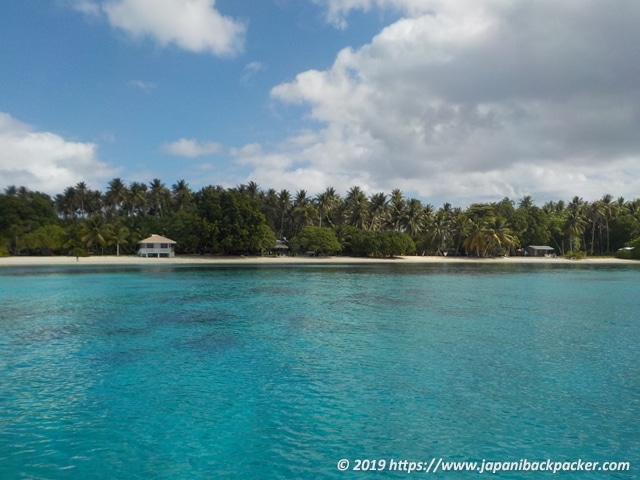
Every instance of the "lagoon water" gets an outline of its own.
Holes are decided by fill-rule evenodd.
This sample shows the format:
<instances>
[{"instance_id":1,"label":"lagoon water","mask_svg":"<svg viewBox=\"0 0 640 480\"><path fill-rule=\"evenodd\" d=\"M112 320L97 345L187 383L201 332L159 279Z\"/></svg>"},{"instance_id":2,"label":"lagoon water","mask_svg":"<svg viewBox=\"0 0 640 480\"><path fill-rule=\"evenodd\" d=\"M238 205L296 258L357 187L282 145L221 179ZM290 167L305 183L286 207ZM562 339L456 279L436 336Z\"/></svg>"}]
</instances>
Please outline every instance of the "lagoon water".
<instances>
[{"instance_id":1,"label":"lagoon water","mask_svg":"<svg viewBox=\"0 0 640 480\"><path fill-rule=\"evenodd\" d=\"M407 478L407 472L353 472L357 459L429 462L433 459L483 461L629 461L629 472L558 473L563 478L638 478L640 466L640 269L636 266L450 264L400 265L265 267L24 268L0 270L0 479L99 479L328 478ZM531 471L491 475L498 478L538 478ZM442 478L469 478L479 473L437 474ZM340 458L351 461L347 472L336 469Z\"/></svg>"}]
</instances>

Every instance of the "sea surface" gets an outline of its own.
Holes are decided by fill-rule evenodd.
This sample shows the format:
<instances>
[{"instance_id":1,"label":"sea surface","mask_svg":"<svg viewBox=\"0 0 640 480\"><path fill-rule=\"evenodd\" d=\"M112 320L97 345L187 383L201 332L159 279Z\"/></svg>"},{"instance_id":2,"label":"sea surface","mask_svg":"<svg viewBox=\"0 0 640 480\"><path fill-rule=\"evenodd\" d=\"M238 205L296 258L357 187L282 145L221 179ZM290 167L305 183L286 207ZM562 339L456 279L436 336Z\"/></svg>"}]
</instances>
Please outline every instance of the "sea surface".
<instances>
[{"instance_id":1,"label":"sea surface","mask_svg":"<svg viewBox=\"0 0 640 480\"><path fill-rule=\"evenodd\" d=\"M235 478L299 479L398 478L640 478L640 266L574 264L529 265L471 264L212 267L50 267L0 269L0 479L202 479ZM443 472L406 472L410 462L436 465L438 461L533 462L630 462L629 472ZM350 462L345 472L338 469L340 460Z\"/></svg>"}]
</instances>

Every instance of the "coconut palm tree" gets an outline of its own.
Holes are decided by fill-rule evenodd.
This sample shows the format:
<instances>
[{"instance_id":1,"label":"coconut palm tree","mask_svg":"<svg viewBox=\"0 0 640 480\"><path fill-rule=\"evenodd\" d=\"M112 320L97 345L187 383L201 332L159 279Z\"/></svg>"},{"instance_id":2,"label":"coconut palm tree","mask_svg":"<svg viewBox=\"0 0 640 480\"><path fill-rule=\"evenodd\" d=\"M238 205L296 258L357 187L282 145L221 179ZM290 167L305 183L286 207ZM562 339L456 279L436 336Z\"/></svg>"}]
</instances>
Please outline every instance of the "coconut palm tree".
<instances>
[{"instance_id":1,"label":"coconut palm tree","mask_svg":"<svg viewBox=\"0 0 640 480\"><path fill-rule=\"evenodd\" d=\"M79 211L80 216L84 218L86 213L85 208L85 204L90 193L90 191L87 185L84 181L80 181L82 182L78 182L74 188L75 194L75 202Z\"/></svg>"},{"instance_id":2,"label":"coconut palm tree","mask_svg":"<svg viewBox=\"0 0 640 480\"><path fill-rule=\"evenodd\" d=\"M67 187L62 194L57 194L54 199L54 203L57 213L64 218L75 217L76 213L76 195L74 187Z\"/></svg>"},{"instance_id":3,"label":"coconut palm tree","mask_svg":"<svg viewBox=\"0 0 640 480\"><path fill-rule=\"evenodd\" d=\"M257 200L261 192L259 185L255 182L253 181L249 181L249 182L246 186L246 192L252 200Z\"/></svg>"},{"instance_id":4,"label":"coconut palm tree","mask_svg":"<svg viewBox=\"0 0 640 480\"><path fill-rule=\"evenodd\" d=\"M398 189L393 189L390 196L389 209L389 224L392 230L397 231L401 230L401 224L402 218L406 205L402 191Z\"/></svg>"},{"instance_id":5,"label":"coconut palm tree","mask_svg":"<svg viewBox=\"0 0 640 480\"><path fill-rule=\"evenodd\" d=\"M525 209L529 209L534 206L533 205L533 200L531 196L529 195L525 195L518 203L518 208Z\"/></svg>"},{"instance_id":6,"label":"coconut palm tree","mask_svg":"<svg viewBox=\"0 0 640 480\"><path fill-rule=\"evenodd\" d=\"M349 224L363 229L368 219L369 207L367 197L361 188L357 186L352 186L345 197L345 204L347 212Z\"/></svg>"},{"instance_id":7,"label":"coconut palm tree","mask_svg":"<svg viewBox=\"0 0 640 480\"><path fill-rule=\"evenodd\" d=\"M467 216L464 212L460 212L451 217L450 225L449 225L451 234L454 236L456 241L455 254L459 255L461 245L469 224L469 220Z\"/></svg>"},{"instance_id":8,"label":"coconut palm tree","mask_svg":"<svg viewBox=\"0 0 640 480\"><path fill-rule=\"evenodd\" d=\"M120 245L127 245L130 233L129 229L123 225L119 225L108 231L108 235L107 244L116 246L116 253L118 257L120 254Z\"/></svg>"},{"instance_id":9,"label":"coconut palm tree","mask_svg":"<svg viewBox=\"0 0 640 480\"><path fill-rule=\"evenodd\" d=\"M107 244L107 239L112 233L111 226L106 224L101 215L95 215L84 221L82 225L80 233L82 242L89 248L93 248L95 250L98 246L103 247Z\"/></svg>"},{"instance_id":10,"label":"coconut palm tree","mask_svg":"<svg viewBox=\"0 0 640 480\"><path fill-rule=\"evenodd\" d=\"M278 206L280 210L280 220L281 218L280 226L279 237L283 239L284 233L285 217L289 212L291 208L291 195L289 191L283 188L278 194Z\"/></svg>"},{"instance_id":11,"label":"coconut palm tree","mask_svg":"<svg viewBox=\"0 0 640 480\"><path fill-rule=\"evenodd\" d=\"M274 233L278 230L277 226L279 222L279 217L278 196L276 190L271 188L261 195L260 208L265 217L267 223Z\"/></svg>"},{"instance_id":12,"label":"coconut palm tree","mask_svg":"<svg viewBox=\"0 0 640 480\"><path fill-rule=\"evenodd\" d=\"M307 195L306 190L302 189L296 192L296 193L291 212L291 216L298 232L305 227L313 224L313 220L317 215L317 211L311 199Z\"/></svg>"},{"instance_id":13,"label":"coconut palm tree","mask_svg":"<svg viewBox=\"0 0 640 480\"><path fill-rule=\"evenodd\" d=\"M584 200L576 195L567 206L564 227L564 232L569 237L570 251L574 251L574 239L577 237L582 237L585 231L586 221L584 215Z\"/></svg>"},{"instance_id":14,"label":"coconut palm tree","mask_svg":"<svg viewBox=\"0 0 640 480\"><path fill-rule=\"evenodd\" d=\"M487 247L488 241L485 229L482 220L469 220L467 231L467 235L463 241L463 245L467 251L475 251L476 256L480 257L480 256L485 254Z\"/></svg>"},{"instance_id":15,"label":"coconut palm tree","mask_svg":"<svg viewBox=\"0 0 640 480\"><path fill-rule=\"evenodd\" d=\"M595 240L595 235L596 229L600 229L604 220L605 214L605 210L602 201L596 201L591 203L587 204L585 210L586 220L591 223L591 244L590 253L593 257L594 254ZM602 252L602 245L600 241L600 249Z\"/></svg>"},{"instance_id":16,"label":"coconut palm tree","mask_svg":"<svg viewBox=\"0 0 640 480\"><path fill-rule=\"evenodd\" d=\"M171 192L160 179L156 178L150 182L147 195L148 197L148 202L155 216L161 218L166 209L171 197Z\"/></svg>"},{"instance_id":17,"label":"coconut palm tree","mask_svg":"<svg viewBox=\"0 0 640 480\"><path fill-rule=\"evenodd\" d=\"M335 207L337 202L338 197L334 188L329 186L325 191L317 195L314 200L316 207L318 211L319 222L319 226L322 227L322 222L323 218L327 218L331 223L329 216L331 212Z\"/></svg>"},{"instance_id":18,"label":"coconut palm tree","mask_svg":"<svg viewBox=\"0 0 640 480\"><path fill-rule=\"evenodd\" d=\"M606 248L607 253L611 252L610 251L610 232L609 225L611 221L615 219L619 210L617 203L613 202L613 198L611 194L606 194L601 198L602 211L602 215L605 225L606 235L607 239Z\"/></svg>"},{"instance_id":19,"label":"coconut palm tree","mask_svg":"<svg viewBox=\"0 0 640 480\"><path fill-rule=\"evenodd\" d=\"M438 211L429 222L427 228L427 239L431 247L439 254L443 254L445 246L450 229L448 215L441 211Z\"/></svg>"},{"instance_id":20,"label":"coconut palm tree","mask_svg":"<svg viewBox=\"0 0 640 480\"><path fill-rule=\"evenodd\" d=\"M424 227L424 212L422 204L418 199L412 198L407 203L401 219L401 229L414 238L418 236L422 231Z\"/></svg>"},{"instance_id":21,"label":"coconut palm tree","mask_svg":"<svg viewBox=\"0 0 640 480\"><path fill-rule=\"evenodd\" d=\"M369 199L369 217L370 221L368 230L373 231L379 231L383 225L388 213L388 202L387 195L381 192L372 195Z\"/></svg>"},{"instance_id":22,"label":"coconut palm tree","mask_svg":"<svg viewBox=\"0 0 640 480\"><path fill-rule=\"evenodd\" d=\"M487 246L493 249L495 254L501 254L505 252L501 251L505 248L509 251L517 245L517 239L513 234L507 220L500 216L496 216L488 218L483 229L485 233Z\"/></svg>"},{"instance_id":23,"label":"coconut palm tree","mask_svg":"<svg viewBox=\"0 0 640 480\"><path fill-rule=\"evenodd\" d=\"M131 215L139 216L147 213L147 185L140 182L132 182L128 188L129 193L125 202L127 210Z\"/></svg>"},{"instance_id":24,"label":"coconut palm tree","mask_svg":"<svg viewBox=\"0 0 640 480\"><path fill-rule=\"evenodd\" d=\"M183 179L182 179L173 184L171 188L173 201L175 207L175 211L181 210L190 204L193 194L187 182Z\"/></svg>"},{"instance_id":25,"label":"coconut palm tree","mask_svg":"<svg viewBox=\"0 0 640 480\"><path fill-rule=\"evenodd\" d=\"M112 214L120 211L128 195L128 189L120 178L114 178L108 183L108 187L105 193L105 204Z\"/></svg>"}]
</instances>

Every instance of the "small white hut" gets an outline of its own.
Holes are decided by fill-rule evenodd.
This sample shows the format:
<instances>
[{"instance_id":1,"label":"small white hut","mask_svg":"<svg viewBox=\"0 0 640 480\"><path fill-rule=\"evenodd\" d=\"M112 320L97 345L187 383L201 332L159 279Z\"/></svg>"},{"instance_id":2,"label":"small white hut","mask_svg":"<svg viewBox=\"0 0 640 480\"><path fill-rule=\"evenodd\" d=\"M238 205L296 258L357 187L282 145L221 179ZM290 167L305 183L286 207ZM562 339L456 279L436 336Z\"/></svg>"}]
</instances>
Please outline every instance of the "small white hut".
<instances>
[{"instance_id":1,"label":"small white hut","mask_svg":"<svg viewBox=\"0 0 640 480\"><path fill-rule=\"evenodd\" d=\"M141 257L162 257L171 258L175 256L175 246L176 242L172 240L162 236L155 234L137 243L140 245L137 255Z\"/></svg>"}]
</instances>

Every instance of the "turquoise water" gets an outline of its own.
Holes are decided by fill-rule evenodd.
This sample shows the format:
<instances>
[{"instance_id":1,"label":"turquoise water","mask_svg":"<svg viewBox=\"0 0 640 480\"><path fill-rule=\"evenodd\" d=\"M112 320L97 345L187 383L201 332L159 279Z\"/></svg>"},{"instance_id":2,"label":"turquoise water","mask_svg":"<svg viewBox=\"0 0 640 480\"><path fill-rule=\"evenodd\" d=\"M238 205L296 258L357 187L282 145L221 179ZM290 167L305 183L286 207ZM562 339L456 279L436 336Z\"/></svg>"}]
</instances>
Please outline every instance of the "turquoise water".
<instances>
[{"instance_id":1,"label":"turquoise water","mask_svg":"<svg viewBox=\"0 0 640 480\"><path fill-rule=\"evenodd\" d=\"M152 267L144 268L37 268L0 270L0 479L42 478L55 479L364 478L407 478L407 472L355 472L356 459L430 462L432 458L448 460L537 461L629 461L630 472L557 473L561 478L637 478L640 467L640 268L539 265L395 265L222 268ZM536 478L553 474L510 472L488 476L499 478ZM468 478L479 473L438 473L439 478ZM340 458L352 462L346 473L336 469Z\"/></svg>"}]
</instances>

